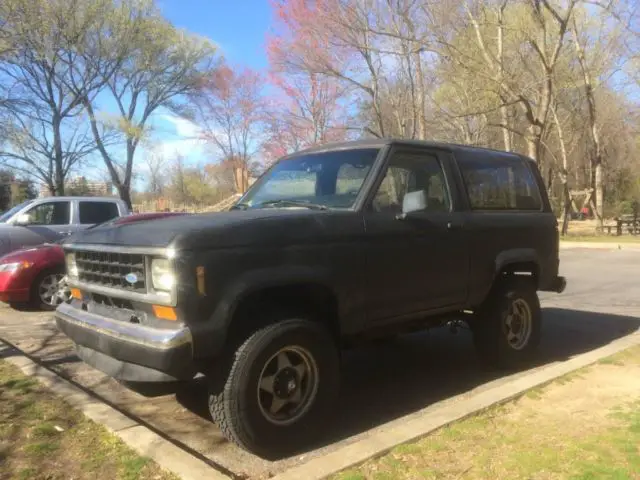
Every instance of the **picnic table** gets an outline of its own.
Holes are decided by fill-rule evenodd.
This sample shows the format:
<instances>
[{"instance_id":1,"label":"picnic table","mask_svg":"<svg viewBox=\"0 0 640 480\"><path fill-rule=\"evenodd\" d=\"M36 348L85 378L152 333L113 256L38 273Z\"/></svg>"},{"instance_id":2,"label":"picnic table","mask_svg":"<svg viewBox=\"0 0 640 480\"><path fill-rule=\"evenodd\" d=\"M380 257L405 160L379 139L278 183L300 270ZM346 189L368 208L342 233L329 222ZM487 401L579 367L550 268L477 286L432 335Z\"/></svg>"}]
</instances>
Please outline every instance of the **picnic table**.
<instances>
[{"instance_id":1,"label":"picnic table","mask_svg":"<svg viewBox=\"0 0 640 480\"><path fill-rule=\"evenodd\" d=\"M615 236L621 236L624 232L634 235L640 234L640 216L628 214L626 215L622 215L613 219L615 223L597 227L597 230L601 231L605 231L610 235L615 228Z\"/></svg>"},{"instance_id":2,"label":"picnic table","mask_svg":"<svg viewBox=\"0 0 640 480\"><path fill-rule=\"evenodd\" d=\"M596 230L604 233L605 229L609 235L612 233L612 229L615 228L615 235L619 236L623 234L625 230L632 235L640 234L640 203L635 200L632 203L632 214L624 214L614 218L614 223L597 227Z\"/></svg>"}]
</instances>

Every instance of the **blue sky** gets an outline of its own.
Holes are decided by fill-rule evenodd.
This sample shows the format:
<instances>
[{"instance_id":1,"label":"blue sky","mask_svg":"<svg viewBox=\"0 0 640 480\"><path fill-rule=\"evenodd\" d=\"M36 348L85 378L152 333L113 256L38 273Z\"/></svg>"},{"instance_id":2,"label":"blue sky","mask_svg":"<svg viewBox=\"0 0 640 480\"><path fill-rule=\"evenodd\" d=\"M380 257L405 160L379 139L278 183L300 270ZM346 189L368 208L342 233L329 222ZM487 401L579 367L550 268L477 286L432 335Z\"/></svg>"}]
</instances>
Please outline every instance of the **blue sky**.
<instances>
[{"instance_id":1,"label":"blue sky","mask_svg":"<svg viewBox=\"0 0 640 480\"><path fill-rule=\"evenodd\" d=\"M268 0L160 0L159 4L165 16L177 26L208 37L221 47L222 52L229 62L233 64L243 64L256 69L266 68L267 64L264 48L265 38L271 19L271 9Z\"/></svg>"}]
</instances>

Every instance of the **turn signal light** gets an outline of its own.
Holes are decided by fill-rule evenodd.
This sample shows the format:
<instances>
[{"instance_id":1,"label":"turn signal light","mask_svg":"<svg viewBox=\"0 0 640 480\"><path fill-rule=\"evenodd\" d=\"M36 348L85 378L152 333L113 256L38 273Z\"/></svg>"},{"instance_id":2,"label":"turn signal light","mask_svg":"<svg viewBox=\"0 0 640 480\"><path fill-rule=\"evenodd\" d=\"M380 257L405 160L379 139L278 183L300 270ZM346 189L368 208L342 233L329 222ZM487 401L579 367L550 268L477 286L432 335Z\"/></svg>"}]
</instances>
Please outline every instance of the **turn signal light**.
<instances>
[{"instance_id":1,"label":"turn signal light","mask_svg":"<svg viewBox=\"0 0 640 480\"><path fill-rule=\"evenodd\" d=\"M175 321L177 320L177 316L174 308L170 307L157 305L153 305L153 309L154 315L158 318L168 320Z\"/></svg>"},{"instance_id":2,"label":"turn signal light","mask_svg":"<svg viewBox=\"0 0 640 480\"><path fill-rule=\"evenodd\" d=\"M82 294L80 290L76 288L72 288L70 289L71 297L78 300L82 300Z\"/></svg>"}]
</instances>

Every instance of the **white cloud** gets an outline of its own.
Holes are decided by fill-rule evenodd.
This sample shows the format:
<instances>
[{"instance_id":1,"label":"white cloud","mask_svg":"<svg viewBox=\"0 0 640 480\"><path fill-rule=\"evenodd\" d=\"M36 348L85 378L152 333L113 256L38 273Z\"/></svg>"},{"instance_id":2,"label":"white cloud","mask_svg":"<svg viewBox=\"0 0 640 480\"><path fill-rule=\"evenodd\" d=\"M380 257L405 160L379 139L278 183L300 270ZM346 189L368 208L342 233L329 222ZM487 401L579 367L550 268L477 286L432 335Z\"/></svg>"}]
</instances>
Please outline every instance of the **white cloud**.
<instances>
[{"instance_id":1,"label":"white cloud","mask_svg":"<svg viewBox=\"0 0 640 480\"><path fill-rule=\"evenodd\" d=\"M152 138L148 139L146 149L152 154L157 154L169 159L181 154L189 160L193 159L196 161L202 156L205 144L202 139L203 129L195 123L185 118L166 113L158 115L158 119L165 124L170 124L172 127L163 127L156 124Z\"/></svg>"},{"instance_id":2,"label":"white cloud","mask_svg":"<svg viewBox=\"0 0 640 480\"><path fill-rule=\"evenodd\" d=\"M185 118L174 115L163 114L158 117L174 125L175 130L175 134L180 137L186 137L188 138L199 137L203 134L203 129L195 123Z\"/></svg>"}]
</instances>

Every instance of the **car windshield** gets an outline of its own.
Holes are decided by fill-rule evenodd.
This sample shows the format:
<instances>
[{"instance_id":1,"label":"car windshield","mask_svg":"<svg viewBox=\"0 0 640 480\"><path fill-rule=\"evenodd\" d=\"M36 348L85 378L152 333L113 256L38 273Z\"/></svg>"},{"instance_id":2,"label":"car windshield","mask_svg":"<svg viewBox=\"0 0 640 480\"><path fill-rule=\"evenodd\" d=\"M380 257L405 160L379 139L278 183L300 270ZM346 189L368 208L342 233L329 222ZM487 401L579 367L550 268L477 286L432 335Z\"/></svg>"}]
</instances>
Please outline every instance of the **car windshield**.
<instances>
[{"instance_id":1,"label":"car windshield","mask_svg":"<svg viewBox=\"0 0 640 480\"><path fill-rule=\"evenodd\" d=\"M351 208L378 154L379 148L361 148L304 154L288 158L280 161L265 173L239 201L234 207L236 209L278 207L337 208Z\"/></svg>"},{"instance_id":2,"label":"car windshield","mask_svg":"<svg viewBox=\"0 0 640 480\"><path fill-rule=\"evenodd\" d=\"M10 219L14 214L23 208L33 202L31 201L33 200L29 200L17 205L5 212L0 215L0 223L6 223L6 221Z\"/></svg>"}]
</instances>

